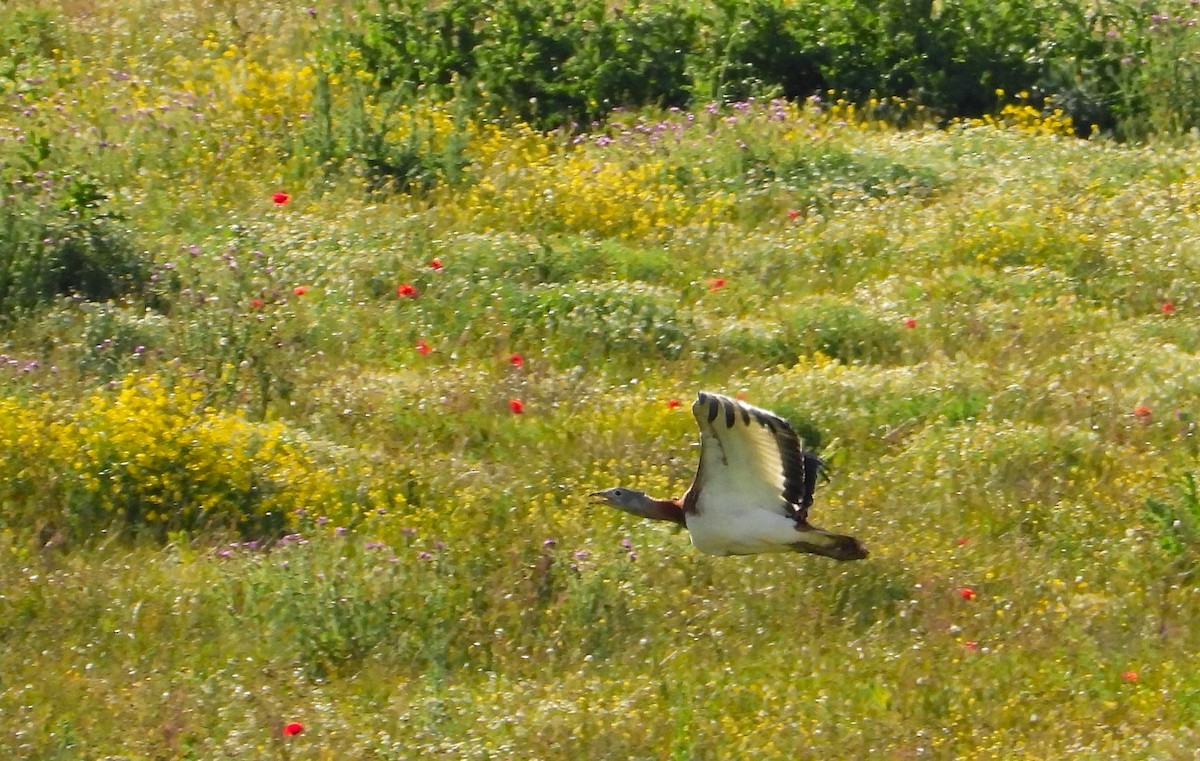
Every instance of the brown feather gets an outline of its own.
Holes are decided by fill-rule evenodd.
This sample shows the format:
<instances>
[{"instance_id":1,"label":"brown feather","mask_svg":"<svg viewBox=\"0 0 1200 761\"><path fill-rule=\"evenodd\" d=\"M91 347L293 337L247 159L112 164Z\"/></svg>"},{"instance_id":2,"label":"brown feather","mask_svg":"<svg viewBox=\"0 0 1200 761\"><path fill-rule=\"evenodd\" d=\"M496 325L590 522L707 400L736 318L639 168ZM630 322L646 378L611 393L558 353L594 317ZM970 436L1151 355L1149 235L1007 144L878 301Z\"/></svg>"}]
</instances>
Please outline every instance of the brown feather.
<instances>
[{"instance_id":1,"label":"brown feather","mask_svg":"<svg viewBox=\"0 0 1200 761\"><path fill-rule=\"evenodd\" d=\"M651 499L654 506L653 512L647 514L645 517L653 519L669 521L686 526L684 515L684 508L682 500L678 499Z\"/></svg>"}]
</instances>

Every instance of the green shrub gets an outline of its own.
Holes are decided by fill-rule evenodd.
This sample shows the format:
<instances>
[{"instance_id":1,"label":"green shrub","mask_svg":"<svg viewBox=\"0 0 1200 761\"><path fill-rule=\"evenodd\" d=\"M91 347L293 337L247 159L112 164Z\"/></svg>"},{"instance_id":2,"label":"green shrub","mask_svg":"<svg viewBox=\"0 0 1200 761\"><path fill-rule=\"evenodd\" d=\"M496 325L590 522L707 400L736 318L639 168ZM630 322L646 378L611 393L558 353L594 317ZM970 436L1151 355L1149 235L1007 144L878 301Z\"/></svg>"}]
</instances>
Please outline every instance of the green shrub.
<instances>
[{"instance_id":1,"label":"green shrub","mask_svg":"<svg viewBox=\"0 0 1200 761\"><path fill-rule=\"evenodd\" d=\"M729 332L722 339L726 346L761 358L771 365L793 365L798 358L819 354L847 363L859 362L878 363L896 362L901 358L904 344L902 326L894 325L836 297L818 297L807 300L787 314L776 328L759 324L744 325Z\"/></svg>"},{"instance_id":2,"label":"green shrub","mask_svg":"<svg viewBox=\"0 0 1200 761\"><path fill-rule=\"evenodd\" d=\"M416 580L409 563L379 562L388 550L374 550L348 538L344 540L318 539L303 547L284 542L275 557L265 558L237 576L230 574L223 584L206 592L218 599L231 598L237 601L237 613L273 640L290 643L298 660L309 674L319 678L360 668L363 660L382 647L408 658L430 657L440 643L413 636L417 616L429 615L432 601L427 579ZM447 636L455 628L447 625Z\"/></svg>"},{"instance_id":3,"label":"green shrub","mask_svg":"<svg viewBox=\"0 0 1200 761\"><path fill-rule=\"evenodd\" d=\"M149 278L149 262L135 249L131 234L120 215L103 209L106 194L97 180L87 175L38 170L41 160L50 154L49 140L33 135L25 159L33 170L0 173L9 185L6 202L0 205L0 316L46 303L56 296L69 295L95 301L109 300L142 289Z\"/></svg>"},{"instance_id":4,"label":"green shrub","mask_svg":"<svg viewBox=\"0 0 1200 761\"><path fill-rule=\"evenodd\" d=\"M487 100L493 107L542 126L551 127L586 117L585 84L579 80L580 67L574 59L586 44L587 27L603 18L604 5L594 2L579 4L554 0L500 0L492 7L486 35L478 50L478 78Z\"/></svg>"},{"instance_id":5,"label":"green shrub","mask_svg":"<svg viewBox=\"0 0 1200 761\"><path fill-rule=\"evenodd\" d=\"M945 116L975 116L992 111L1005 99L1023 91L1044 93L1049 63L1073 50L1073 45L1084 41L1072 24L1078 23L1078 4L1064 0L1010 0L998 3L974 0L940 3L933 0L885 0L879 4L833 3L824 10L832 15L824 42L830 50L826 71L829 87L860 102L873 95L909 97Z\"/></svg>"},{"instance_id":6,"label":"green shrub","mask_svg":"<svg viewBox=\"0 0 1200 761\"><path fill-rule=\"evenodd\" d=\"M464 94L461 84L470 83L494 115L508 114L543 127L556 127L570 122L586 124L620 105L681 105L687 101L686 57L693 44L697 19L689 9L675 3L644 6L636 2L614 13L598 0L578 4L559 0L457 0L432 7L419 0L390 2L368 18L362 31L337 34L335 46L345 46L333 62L336 68L352 68L349 54L376 78L376 97L384 101L393 94L422 92L443 98Z\"/></svg>"},{"instance_id":7,"label":"green shrub","mask_svg":"<svg viewBox=\"0 0 1200 761\"><path fill-rule=\"evenodd\" d=\"M599 118L615 107L654 105L660 107L684 106L689 102L689 93L694 87L688 72L688 58L695 44L700 18L687 6L674 2L631 3L620 12L601 17L597 31L572 62L584 86L583 96L585 109L579 114L581 120Z\"/></svg>"},{"instance_id":8,"label":"green shrub","mask_svg":"<svg viewBox=\"0 0 1200 761\"><path fill-rule=\"evenodd\" d=\"M1094 125L1115 128L1122 137L1140 137L1155 131L1182 132L1200 122L1199 70L1190 53L1197 45L1194 8L1179 0L1151 11L1130 0L1084 5L1068 0L954 0L886 0L873 4L834 0L808 2L715 0L712 4L634 2L614 11L601 0L455 0L434 6L415 0L396 0L368 17L361 30L339 30L327 39L327 59L335 71L366 71L375 81L369 99L379 103L421 96L478 98L493 116L514 116L541 128L591 124L617 107L682 106L776 95L797 99L834 93L861 104L871 98L905 98L945 117L983 115L1016 98L1063 109L1084 134ZM904 122L910 112L892 109L889 117Z\"/></svg>"},{"instance_id":9,"label":"green shrub","mask_svg":"<svg viewBox=\"0 0 1200 761\"><path fill-rule=\"evenodd\" d=\"M1200 45L1199 16L1194 3L1178 0L1149 5L1133 0L1111 0L1101 3L1076 6L1068 4L1076 21L1056 28L1057 54L1053 57L1044 85L1052 100L1079 121L1112 130L1121 138L1142 139L1156 133L1179 134L1200 125L1200 63L1194 53Z\"/></svg>"},{"instance_id":10,"label":"green shrub","mask_svg":"<svg viewBox=\"0 0 1200 761\"><path fill-rule=\"evenodd\" d=\"M696 55L692 56L693 92L697 98L726 102L743 100L765 94L780 95L790 98L802 98L827 90L827 48L822 41L822 28L816 21L812 5L788 3L781 0L754 0L750 2L715 0L716 12L703 27Z\"/></svg>"},{"instance_id":11,"label":"green shrub","mask_svg":"<svg viewBox=\"0 0 1200 761\"><path fill-rule=\"evenodd\" d=\"M50 86L55 79L50 76L54 71L54 51L64 46L53 14L45 8L15 5L10 8L7 4L0 11L0 93L39 91Z\"/></svg>"},{"instance_id":12,"label":"green shrub","mask_svg":"<svg viewBox=\"0 0 1200 761\"><path fill-rule=\"evenodd\" d=\"M389 91L408 86L422 86L441 98L452 94L456 77L473 77L476 68L475 51L482 39L479 23L486 6L481 0L454 0L434 5L418 0L389 0L382 3L379 11L369 17L361 32L351 34L347 40L353 49L361 54L367 70L376 75L383 90Z\"/></svg>"},{"instance_id":13,"label":"green shrub","mask_svg":"<svg viewBox=\"0 0 1200 761\"><path fill-rule=\"evenodd\" d=\"M188 244L175 260L156 268L152 291L154 305L170 324L170 343L164 348L195 369L213 403L237 406L259 421L287 408L304 364L311 360L320 337L312 328L313 302L321 297L310 293L312 272L300 262L294 251L280 252L264 236L265 228L242 220L215 231L204 245ZM110 322L104 310L92 310L86 330L100 334L112 324L112 333L97 338L129 341L132 331L147 333L155 320L116 312ZM99 357L84 356L85 366Z\"/></svg>"},{"instance_id":14,"label":"green shrub","mask_svg":"<svg viewBox=\"0 0 1200 761\"><path fill-rule=\"evenodd\" d=\"M660 289L628 282L592 282L567 286L543 285L508 296L505 307L515 341L525 336L543 336L556 362L567 368L599 356L655 357L673 359L681 357L693 337L690 317L681 310L675 297Z\"/></svg>"}]
</instances>

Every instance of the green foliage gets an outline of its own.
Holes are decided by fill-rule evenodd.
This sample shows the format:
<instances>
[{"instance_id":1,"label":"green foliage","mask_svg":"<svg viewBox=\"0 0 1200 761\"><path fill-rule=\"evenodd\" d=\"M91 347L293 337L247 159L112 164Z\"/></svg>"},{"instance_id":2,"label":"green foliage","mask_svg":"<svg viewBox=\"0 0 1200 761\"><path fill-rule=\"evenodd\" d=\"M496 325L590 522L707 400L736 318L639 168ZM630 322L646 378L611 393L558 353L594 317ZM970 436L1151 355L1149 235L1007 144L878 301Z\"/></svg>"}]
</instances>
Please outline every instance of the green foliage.
<instances>
[{"instance_id":1,"label":"green foliage","mask_svg":"<svg viewBox=\"0 0 1200 761\"><path fill-rule=\"evenodd\" d=\"M1146 517L1156 531L1156 539L1175 578L1166 580L1165 589L1177 581L1189 585L1195 585L1200 567L1200 472L1190 467L1171 477L1170 496L1154 495L1145 497ZM1179 414L1183 439L1194 463L1197 456L1197 426L1189 412Z\"/></svg>"},{"instance_id":2,"label":"green foliage","mask_svg":"<svg viewBox=\"0 0 1200 761\"><path fill-rule=\"evenodd\" d=\"M0 93L36 92L42 89L45 77L53 75L55 70L52 62L56 51L62 44L56 17L49 9L31 5L16 5L10 6L6 5L0 11Z\"/></svg>"},{"instance_id":3,"label":"green foliage","mask_svg":"<svg viewBox=\"0 0 1200 761\"><path fill-rule=\"evenodd\" d=\"M589 124L616 107L677 106L697 100L735 101L768 94L799 98L835 90L862 99L878 93L913 97L946 113L980 114L996 103L995 89L1031 87L1040 70L1030 62L1052 10L1033 0L1004 5L1000 15L990 3L959 3L938 11L901 2L871 12L837 4L796 4L767 0L750 3L720 3L705 12L689 4L633 4L614 12L598 0L583 3L462 0L430 8L419 2L390 4L369 20L365 31L346 38L386 94L416 87L445 95L464 82L471 82L494 113L515 116L541 127Z\"/></svg>"},{"instance_id":4,"label":"green foliage","mask_svg":"<svg viewBox=\"0 0 1200 761\"><path fill-rule=\"evenodd\" d=\"M449 135L431 120L435 112L413 106L416 100L407 87L392 90L380 85L388 80L386 74L369 83L356 79L354 69L342 69L352 82L345 102L335 106L330 97L329 72L318 75L314 101L317 117L308 131L307 142L325 169L340 168L347 164L365 179L365 187L371 191L397 192L422 196L441 184L459 184L463 179L467 161L463 151L466 142L461 118L449 117L451 128Z\"/></svg>"},{"instance_id":5,"label":"green foliage","mask_svg":"<svg viewBox=\"0 0 1200 761\"><path fill-rule=\"evenodd\" d=\"M725 102L742 100L766 94L779 95L789 98L803 98L827 90L827 51L821 39L821 27L813 24L815 7L806 3L790 3L779 0L754 0L750 2L719 1L714 3L717 13L701 27L698 51L690 63L694 79L692 90L698 97Z\"/></svg>"},{"instance_id":6,"label":"green foliage","mask_svg":"<svg viewBox=\"0 0 1200 761\"><path fill-rule=\"evenodd\" d=\"M5 201L0 208L0 316L44 304L60 294L100 302L138 291L146 285L149 275L148 261L135 248L126 221L118 214L104 209L106 194L97 180L85 174L40 170L42 160L51 153L50 138L37 134L29 136L25 168L10 166L0 177L9 183Z\"/></svg>"},{"instance_id":7,"label":"green foliage","mask_svg":"<svg viewBox=\"0 0 1200 761\"><path fill-rule=\"evenodd\" d=\"M427 668L435 645L427 627L416 628L410 617L445 615L448 629L454 619L449 610L429 610L433 595L421 589L417 573L405 564L384 561L390 550L348 542L321 541L309 551L298 551L299 536L281 542L276 555L249 566L248 573L227 576L225 584L209 592L216 602L234 598L238 615L269 639L288 643L303 667L315 678L356 672L372 654L381 656L385 647L398 660L414 659L425 654ZM424 643L411 642L421 630Z\"/></svg>"},{"instance_id":8,"label":"green foliage","mask_svg":"<svg viewBox=\"0 0 1200 761\"><path fill-rule=\"evenodd\" d=\"M90 309L84 331L100 340L84 344L83 366L101 365L130 355L124 350L141 346L137 354L170 352L197 367L207 396L216 403L244 409L256 420L267 419L291 402L301 368L315 352L307 302L311 300L309 280L267 242L254 225L234 222L214 231L204 245L189 244L171 261L156 267L148 290L156 309L130 315L130 310ZM163 322L183 328L165 336L160 328Z\"/></svg>"},{"instance_id":9,"label":"green foliage","mask_svg":"<svg viewBox=\"0 0 1200 761\"><path fill-rule=\"evenodd\" d=\"M368 71L375 75L384 91L388 91L408 86L419 85L442 97L452 94L455 79L473 76L475 49L483 39L478 23L483 5L477 0L453 0L435 5L415 0L390 0L381 4L379 11L369 17L361 32L352 33L349 39L352 49L361 54Z\"/></svg>"},{"instance_id":10,"label":"green foliage","mask_svg":"<svg viewBox=\"0 0 1200 761\"><path fill-rule=\"evenodd\" d=\"M1200 125L1200 101L1194 85L1200 80L1200 67L1194 54L1200 38L1196 25L1200 17L1194 4L1180 0L1152 6L1135 0L1110 0L1102 3L1067 7L1076 21L1074 32L1067 24L1060 27L1062 38L1046 79L1046 91L1082 123L1093 123L1126 139L1142 139L1155 134L1181 134Z\"/></svg>"},{"instance_id":11,"label":"green foliage","mask_svg":"<svg viewBox=\"0 0 1200 761\"><path fill-rule=\"evenodd\" d=\"M387 133L392 127L386 118L376 127L364 127L361 131L361 143L350 143L348 154L362 161L370 189L419 194L426 193L439 184L456 184L461 181L467 161L462 152L467 139L458 131L446 141L439 143L433 129L424 124L410 122L404 138L397 140L388 140Z\"/></svg>"},{"instance_id":12,"label":"green foliage","mask_svg":"<svg viewBox=\"0 0 1200 761\"><path fill-rule=\"evenodd\" d=\"M587 50L588 39L601 36L590 30L604 20L605 4L593 1L581 4L558 0L501 0L489 9L488 33L478 50L479 83L493 107L512 111L515 116L547 127L560 125L568 121L589 120L600 114L599 93L589 91L583 78L601 55L601 45L593 51ZM589 119L587 100L590 96L597 101Z\"/></svg>"},{"instance_id":13,"label":"green foliage","mask_svg":"<svg viewBox=\"0 0 1200 761\"><path fill-rule=\"evenodd\" d=\"M834 93L862 103L873 97L905 97L943 116L979 116L1023 93L1062 108L1081 126L1115 127L1128 137L1154 130L1177 132L1197 123L1187 52L1193 48L1191 6L1148 12L1139 5L1120 2L1084 6L1069 0L1008 0L999 4L980 0L888 0L871 6L837 1L799 2L633 3L614 11L598 0L581 4L550 0L459 0L434 6L413 0L396 0L370 16L362 30L336 33L336 69L353 72L361 66L375 78L380 103L399 93L462 94L466 84L495 115L508 114L544 128L589 124L618 107L671 106L779 95L795 99ZM889 118L906 122L909 113L891 110Z\"/></svg>"},{"instance_id":14,"label":"green foliage","mask_svg":"<svg viewBox=\"0 0 1200 761\"><path fill-rule=\"evenodd\" d=\"M77 366L85 374L104 379L115 379L134 371L148 356L163 350L169 343L170 322L162 315L149 309L139 310L128 304L103 302L80 305L78 312L82 317L82 326L72 312L60 312L52 317L51 322L66 323L54 326L54 334L82 329L82 337Z\"/></svg>"},{"instance_id":15,"label":"green foliage","mask_svg":"<svg viewBox=\"0 0 1200 761\"><path fill-rule=\"evenodd\" d=\"M1038 0L1013 0L997 3L972 0L938 3L927 0L887 0L876 5L830 3L833 18L825 44L830 48L829 87L861 101L871 94L910 96L944 114L977 115L993 110L999 99L996 90L1011 94L1036 87L1041 75L1041 50L1060 13L1057 3Z\"/></svg>"},{"instance_id":16,"label":"green foliage","mask_svg":"<svg viewBox=\"0 0 1200 761\"><path fill-rule=\"evenodd\" d=\"M797 359L819 353L846 363L866 362L873 363L890 363L901 359L904 344L902 327L869 314L860 308L836 298L820 297L807 300L787 313L776 331L764 331L761 325L750 325L745 330L732 332L727 339L733 347L763 356L773 364L793 365Z\"/></svg>"},{"instance_id":17,"label":"green foliage","mask_svg":"<svg viewBox=\"0 0 1200 761\"><path fill-rule=\"evenodd\" d=\"M669 359L679 358L692 340L693 330L686 312L681 311L675 297L659 289L628 282L597 282L589 284L575 283L570 286L544 285L512 295L506 303L506 310L514 341L527 340L535 335L542 337L553 361L563 367L571 367L584 361L590 356L625 355Z\"/></svg>"},{"instance_id":18,"label":"green foliage","mask_svg":"<svg viewBox=\"0 0 1200 761\"><path fill-rule=\"evenodd\" d=\"M680 105L687 100L686 56L694 40L696 17L686 7L674 3L632 4L614 13L598 0L581 4L552 0L518 1L455 0L434 6L415 0L390 2L368 18L363 30L340 34L346 51L332 62L339 70L354 71L360 63L375 79L380 100L415 90L442 98L461 93L468 82L488 109L550 128L572 122L584 125L623 105Z\"/></svg>"},{"instance_id":19,"label":"green foliage","mask_svg":"<svg viewBox=\"0 0 1200 761\"><path fill-rule=\"evenodd\" d=\"M1185 473L1175 486L1176 495L1174 500L1170 502L1154 497L1147 497L1146 504L1150 517L1161 531L1160 546L1171 555L1178 559L1183 554L1193 552L1200 543L1200 494L1198 490L1196 473ZM1195 559L1186 563L1185 575L1190 576L1195 569Z\"/></svg>"},{"instance_id":20,"label":"green foliage","mask_svg":"<svg viewBox=\"0 0 1200 761\"><path fill-rule=\"evenodd\" d=\"M689 102L689 91L693 88L687 73L688 61L700 20L688 4L672 2L631 2L617 12L593 15L594 26L585 39L587 43L573 62L580 82L579 96L583 103L578 115L582 119L602 117L615 108L651 105L663 108L682 106Z\"/></svg>"}]
</instances>

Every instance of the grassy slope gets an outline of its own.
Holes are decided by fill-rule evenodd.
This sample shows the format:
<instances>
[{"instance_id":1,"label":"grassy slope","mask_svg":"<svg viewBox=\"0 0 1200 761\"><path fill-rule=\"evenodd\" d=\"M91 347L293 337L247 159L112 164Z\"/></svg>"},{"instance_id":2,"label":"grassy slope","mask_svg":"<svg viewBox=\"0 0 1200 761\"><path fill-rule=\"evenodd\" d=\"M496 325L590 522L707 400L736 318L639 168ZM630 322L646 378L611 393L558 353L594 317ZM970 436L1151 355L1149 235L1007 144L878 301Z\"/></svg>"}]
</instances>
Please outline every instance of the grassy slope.
<instances>
[{"instance_id":1,"label":"grassy slope","mask_svg":"<svg viewBox=\"0 0 1200 761\"><path fill-rule=\"evenodd\" d=\"M287 398L256 399L244 377L223 405L276 420L328 447L358 453L406 499L347 535L299 522L307 541L261 552L209 534L161 545L98 540L42 550L15 526L0 549L0 747L29 758L158 757L411 758L422 752L458 758L799 757L1175 757L1192 752L1200 707L1195 593L1163 550L1144 506L1148 494L1182 506L1172 484L1195 463L1191 419L1200 385L1198 153L1192 146L1114 147L979 125L900 133L772 107L668 118L664 140L639 116L578 147L512 130L471 133L472 185L419 200L365 196L353 179L326 179L278 146L304 126L269 120L271 109L305 108L306 16L288 3L224 4L242 34L198 4L178 11L154 39L141 33L128 3L77 7L57 65L63 85L29 96L41 106L34 116L5 112L15 129L53 132L70 160L108 179L114 200L159 262L177 262L231 311L178 310L161 319L59 305L20 324L7 338L6 355L43 362L4 381L12 398L41 393L71 407L104 379L83 336L119 328L154 350L115 360L116 373L167 374L207 365L204 346L234 328L252 294L278 288L281 343L255 333L238 339L263 350L268 373L290 388ZM586 506L583 493L622 480L655 492L679 491L692 468L690 396L698 386L738 394L785 413L818 437L837 470L813 517L864 538L872 559L848 566L805 557L711 558L694 554L682 534ZM97 124L127 151L103 150L94 131L59 126ZM306 723L306 733L284 740L278 728L291 719ZM416 301L394 295L403 281L421 289ZM294 195L285 208L269 202L280 187ZM258 83L252 61L280 81ZM115 92L134 97L109 112Z\"/></svg>"}]
</instances>

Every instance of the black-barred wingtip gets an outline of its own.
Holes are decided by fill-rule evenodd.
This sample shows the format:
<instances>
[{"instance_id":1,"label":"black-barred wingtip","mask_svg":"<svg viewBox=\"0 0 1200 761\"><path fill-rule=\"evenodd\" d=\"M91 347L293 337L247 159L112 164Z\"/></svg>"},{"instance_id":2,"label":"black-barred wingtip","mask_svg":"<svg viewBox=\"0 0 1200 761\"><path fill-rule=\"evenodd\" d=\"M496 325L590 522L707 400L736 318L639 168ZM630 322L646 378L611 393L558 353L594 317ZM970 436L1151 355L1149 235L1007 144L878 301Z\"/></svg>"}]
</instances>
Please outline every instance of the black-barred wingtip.
<instances>
[{"instance_id":1,"label":"black-barred wingtip","mask_svg":"<svg viewBox=\"0 0 1200 761\"><path fill-rule=\"evenodd\" d=\"M758 423L773 433L777 430L778 423L780 419L773 415L761 410L757 410L754 417Z\"/></svg>"}]
</instances>

